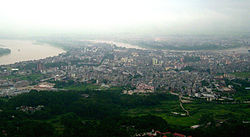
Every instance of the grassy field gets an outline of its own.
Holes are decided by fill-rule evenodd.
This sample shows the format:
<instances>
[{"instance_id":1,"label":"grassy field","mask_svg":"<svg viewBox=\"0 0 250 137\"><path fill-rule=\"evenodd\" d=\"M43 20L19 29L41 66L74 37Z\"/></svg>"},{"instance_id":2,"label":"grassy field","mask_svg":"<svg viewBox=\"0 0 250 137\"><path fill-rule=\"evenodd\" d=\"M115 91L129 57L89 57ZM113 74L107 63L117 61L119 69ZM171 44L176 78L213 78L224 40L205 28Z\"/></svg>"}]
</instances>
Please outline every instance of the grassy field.
<instances>
[{"instance_id":1,"label":"grassy field","mask_svg":"<svg viewBox=\"0 0 250 137\"><path fill-rule=\"evenodd\" d=\"M181 109L179 105L178 100L175 101L163 101L161 105L156 106L152 107L148 107L132 109L128 110L124 113L125 115L134 116L149 114L159 116L166 120L170 125L175 126L189 127L193 125L199 124L199 121L203 114L209 114L213 115L215 120L218 121L224 121L228 119L229 117L242 118L247 121L249 121L250 119L250 104L226 104L204 103L201 104L197 102L187 103L189 104L183 104L184 108L188 110L191 116L187 116L175 115L171 112L175 112L184 114L185 112Z\"/></svg>"},{"instance_id":2,"label":"grassy field","mask_svg":"<svg viewBox=\"0 0 250 137\"><path fill-rule=\"evenodd\" d=\"M198 121L197 117L192 117L177 115L173 114L173 112L176 112L180 114L185 114L185 113L181 108L179 104L178 100L174 101L163 101L161 105L159 105L152 107L143 107L127 110L129 111L124 112L125 115L133 116L137 116L149 114L159 116L166 120L170 125L177 125L186 126L190 126L194 125Z\"/></svg>"},{"instance_id":3,"label":"grassy field","mask_svg":"<svg viewBox=\"0 0 250 137\"><path fill-rule=\"evenodd\" d=\"M63 87L65 88L63 89L70 90L79 91L83 91L88 89L91 90L95 90L101 88L99 86L90 84L85 84L87 85L72 86Z\"/></svg>"},{"instance_id":4,"label":"grassy field","mask_svg":"<svg viewBox=\"0 0 250 137\"><path fill-rule=\"evenodd\" d=\"M231 74L235 75L234 76L242 78L250 78L250 72L236 72Z\"/></svg>"},{"instance_id":5,"label":"grassy field","mask_svg":"<svg viewBox=\"0 0 250 137\"><path fill-rule=\"evenodd\" d=\"M62 89L71 90L78 91L93 90L101 90L116 91L120 91L123 89L120 87L109 87L111 88L103 87L98 85L88 84L81 84L83 85L79 85L75 86L75 85L65 87Z\"/></svg>"}]
</instances>

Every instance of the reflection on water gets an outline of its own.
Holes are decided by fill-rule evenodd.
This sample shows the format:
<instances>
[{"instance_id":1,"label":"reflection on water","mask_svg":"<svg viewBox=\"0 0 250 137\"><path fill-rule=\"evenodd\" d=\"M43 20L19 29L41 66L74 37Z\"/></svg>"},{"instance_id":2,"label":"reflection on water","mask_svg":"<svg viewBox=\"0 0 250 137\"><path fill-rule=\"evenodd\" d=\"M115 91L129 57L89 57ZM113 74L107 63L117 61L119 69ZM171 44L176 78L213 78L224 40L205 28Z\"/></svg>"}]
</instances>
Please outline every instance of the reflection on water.
<instances>
[{"instance_id":1,"label":"reflection on water","mask_svg":"<svg viewBox=\"0 0 250 137\"><path fill-rule=\"evenodd\" d=\"M2 48L3 47L11 49L11 53L0 57L0 65L12 64L17 62L24 61L32 60L36 60L48 57L55 56L56 56L64 52L66 52L65 51L59 48L51 46L47 44L38 44L33 42L35 41L19 40L0 40L0 44Z\"/></svg>"}]
</instances>

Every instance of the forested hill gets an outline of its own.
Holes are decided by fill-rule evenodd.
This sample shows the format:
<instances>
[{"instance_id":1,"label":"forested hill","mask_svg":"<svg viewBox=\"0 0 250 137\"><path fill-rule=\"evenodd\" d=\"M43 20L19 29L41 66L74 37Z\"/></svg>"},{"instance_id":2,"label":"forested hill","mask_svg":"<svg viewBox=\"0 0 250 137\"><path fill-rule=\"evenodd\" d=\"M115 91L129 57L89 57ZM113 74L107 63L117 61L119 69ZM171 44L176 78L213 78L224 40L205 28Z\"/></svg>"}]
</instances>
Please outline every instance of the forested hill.
<instances>
[{"instance_id":1,"label":"forested hill","mask_svg":"<svg viewBox=\"0 0 250 137\"><path fill-rule=\"evenodd\" d=\"M211 122L211 124L206 124L213 120L213 115L208 114L199 119L205 124L202 128L192 129L189 127L173 125L158 115L153 114L160 110L162 102L170 102L170 104L165 106L164 113L166 114L176 108L171 104L177 101L179 97L164 93L158 93L149 95L125 95L118 91L93 91L87 90L83 91L61 91L57 92L45 91L41 92L33 91L10 98L0 98L0 136L23 137L37 137L41 136L46 137L99 137L99 136L106 137L126 137L135 136L142 133L149 132L153 129L162 132L180 133L185 135L200 136L218 136L222 137L233 136L248 136L250 129L249 124L242 124L241 119L238 119L231 116L228 117L229 119L219 126ZM159 108L153 111L153 110L148 113L137 113L136 110L147 110L151 108Z\"/></svg>"}]
</instances>

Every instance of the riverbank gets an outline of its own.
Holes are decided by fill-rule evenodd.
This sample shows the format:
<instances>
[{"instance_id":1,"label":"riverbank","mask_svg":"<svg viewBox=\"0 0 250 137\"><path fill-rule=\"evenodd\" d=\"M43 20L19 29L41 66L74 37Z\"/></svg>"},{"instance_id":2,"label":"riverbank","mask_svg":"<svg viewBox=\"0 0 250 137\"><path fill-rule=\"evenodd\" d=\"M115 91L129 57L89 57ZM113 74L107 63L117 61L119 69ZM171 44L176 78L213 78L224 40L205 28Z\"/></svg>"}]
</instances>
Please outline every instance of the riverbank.
<instances>
[{"instance_id":1,"label":"riverbank","mask_svg":"<svg viewBox=\"0 0 250 137\"><path fill-rule=\"evenodd\" d=\"M7 48L11 50L10 54L5 55L0 57L0 65L4 65L13 64L17 62L33 60L37 60L42 59L49 57L56 56L62 53L65 53L66 51L60 48L52 46L48 44L41 44L34 42L36 41L28 40L10 40L0 39L0 45L4 45L1 47L6 48Z\"/></svg>"},{"instance_id":2,"label":"riverbank","mask_svg":"<svg viewBox=\"0 0 250 137\"><path fill-rule=\"evenodd\" d=\"M145 50L145 48L143 48L137 45L133 45L128 43L118 42L113 41L101 40L80 40L82 41L86 41L96 43L103 43L110 44L118 46L116 47L130 48L138 49Z\"/></svg>"}]
</instances>

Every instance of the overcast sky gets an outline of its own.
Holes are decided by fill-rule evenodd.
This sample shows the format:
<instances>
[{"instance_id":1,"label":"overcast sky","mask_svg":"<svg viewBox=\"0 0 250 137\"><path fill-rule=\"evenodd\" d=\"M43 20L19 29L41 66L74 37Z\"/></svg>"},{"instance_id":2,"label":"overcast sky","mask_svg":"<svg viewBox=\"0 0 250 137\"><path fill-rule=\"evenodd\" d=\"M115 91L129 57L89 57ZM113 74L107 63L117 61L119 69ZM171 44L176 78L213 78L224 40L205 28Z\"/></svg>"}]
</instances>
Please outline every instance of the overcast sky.
<instances>
[{"instance_id":1,"label":"overcast sky","mask_svg":"<svg viewBox=\"0 0 250 137\"><path fill-rule=\"evenodd\" d=\"M0 33L21 32L33 32L53 30L60 31L70 30L103 32L136 31L172 33L200 33L223 32L245 32L250 30L250 0L0 0Z\"/></svg>"}]
</instances>

